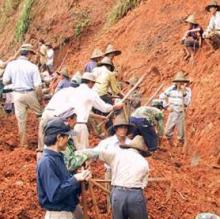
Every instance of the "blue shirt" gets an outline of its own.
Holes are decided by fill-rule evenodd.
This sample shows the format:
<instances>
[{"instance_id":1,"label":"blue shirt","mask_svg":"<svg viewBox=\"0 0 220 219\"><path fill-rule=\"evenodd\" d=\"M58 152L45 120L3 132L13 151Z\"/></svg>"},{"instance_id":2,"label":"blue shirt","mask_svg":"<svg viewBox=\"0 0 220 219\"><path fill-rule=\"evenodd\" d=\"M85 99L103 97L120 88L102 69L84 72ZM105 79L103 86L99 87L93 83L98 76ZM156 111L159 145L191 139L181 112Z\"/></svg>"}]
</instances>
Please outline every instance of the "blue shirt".
<instances>
[{"instance_id":1,"label":"blue shirt","mask_svg":"<svg viewBox=\"0 0 220 219\"><path fill-rule=\"evenodd\" d=\"M71 80L70 80L66 78L65 78L59 82L56 88L55 92L56 92L64 88L67 88L71 86Z\"/></svg>"},{"instance_id":2,"label":"blue shirt","mask_svg":"<svg viewBox=\"0 0 220 219\"><path fill-rule=\"evenodd\" d=\"M80 192L80 183L72 176L68 172L64 162L64 157L62 153L58 153L49 149L45 149L44 155L37 165L37 183L38 197L40 205L45 209L51 211L69 211L73 212L75 208L78 203L78 196Z\"/></svg>"},{"instance_id":3,"label":"blue shirt","mask_svg":"<svg viewBox=\"0 0 220 219\"><path fill-rule=\"evenodd\" d=\"M18 90L16 91L23 90L33 89L36 87L41 86L41 79L39 71L37 66L29 61L28 61L26 57L22 56L19 57L19 58L13 61L9 62L5 70L5 72L3 76L3 82L5 85L12 82L14 90Z\"/></svg>"},{"instance_id":4,"label":"blue shirt","mask_svg":"<svg viewBox=\"0 0 220 219\"><path fill-rule=\"evenodd\" d=\"M90 62L86 64L85 68L85 72L92 72L92 71L96 66L97 68L97 63L93 60L90 61Z\"/></svg>"}]
</instances>

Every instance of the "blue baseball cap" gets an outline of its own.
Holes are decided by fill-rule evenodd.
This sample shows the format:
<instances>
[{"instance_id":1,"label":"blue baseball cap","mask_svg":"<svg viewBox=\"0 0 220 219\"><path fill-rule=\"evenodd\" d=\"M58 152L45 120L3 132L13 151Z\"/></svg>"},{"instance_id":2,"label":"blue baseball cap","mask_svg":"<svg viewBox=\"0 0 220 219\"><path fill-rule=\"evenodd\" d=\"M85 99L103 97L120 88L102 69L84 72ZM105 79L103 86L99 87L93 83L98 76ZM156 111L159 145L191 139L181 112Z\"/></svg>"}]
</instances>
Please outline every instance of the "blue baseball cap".
<instances>
[{"instance_id":1,"label":"blue baseball cap","mask_svg":"<svg viewBox=\"0 0 220 219\"><path fill-rule=\"evenodd\" d=\"M67 125L65 123L63 119L59 118L55 118L51 120L47 123L47 124L44 129L44 132L45 136L55 135L62 134L67 135L71 135L72 131L71 133L71 128Z\"/></svg>"}]
</instances>

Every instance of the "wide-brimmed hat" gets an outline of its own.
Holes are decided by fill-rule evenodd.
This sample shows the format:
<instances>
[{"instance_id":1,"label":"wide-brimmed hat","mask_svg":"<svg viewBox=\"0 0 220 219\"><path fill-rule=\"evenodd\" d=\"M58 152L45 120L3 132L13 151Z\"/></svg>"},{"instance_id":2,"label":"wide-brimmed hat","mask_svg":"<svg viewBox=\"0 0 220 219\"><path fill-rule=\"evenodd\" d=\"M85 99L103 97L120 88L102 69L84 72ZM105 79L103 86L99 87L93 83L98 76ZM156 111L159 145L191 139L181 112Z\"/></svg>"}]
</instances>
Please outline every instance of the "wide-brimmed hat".
<instances>
[{"instance_id":1,"label":"wide-brimmed hat","mask_svg":"<svg viewBox=\"0 0 220 219\"><path fill-rule=\"evenodd\" d=\"M117 115L114 120L113 123L113 124L109 129L110 133L113 134L114 134L117 128L121 126L126 126L128 128L128 132L129 134L134 126L126 120L126 119L123 113L122 113L118 115Z\"/></svg>"},{"instance_id":2,"label":"wide-brimmed hat","mask_svg":"<svg viewBox=\"0 0 220 219\"><path fill-rule=\"evenodd\" d=\"M28 51L34 53L32 54L36 54L37 53L33 50L33 46L30 44L22 44L22 45L19 50L20 52L23 51Z\"/></svg>"},{"instance_id":3,"label":"wide-brimmed hat","mask_svg":"<svg viewBox=\"0 0 220 219\"><path fill-rule=\"evenodd\" d=\"M185 73L183 71L179 71L179 73L178 71L174 78L173 82L175 83L178 82L176 83L180 82L184 82L186 83L190 82L187 78L186 80Z\"/></svg>"},{"instance_id":4,"label":"wide-brimmed hat","mask_svg":"<svg viewBox=\"0 0 220 219\"><path fill-rule=\"evenodd\" d=\"M139 151L147 153L145 152L149 151L147 150L147 146L145 145L144 138L142 136L138 135L134 137L129 144L124 144L119 146L122 148L133 148L138 150Z\"/></svg>"},{"instance_id":5,"label":"wide-brimmed hat","mask_svg":"<svg viewBox=\"0 0 220 219\"><path fill-rule=\"evenodd\" d=\"M121 53L121 51L113 48L114 47L110 44L109 44L106 49L105 51L105 55L114 54L116 56L120 55Z\"/></svg>"},{"instance_id":6,"label":"wide-brimmed hat","mask_svg":"<svg viewBox=\"0 0 220 219\"><path fill-rule=\"evenodd\" d=\"M94 82L95 84L96 82L96 78L94 74L89 72L85 72L82 76L81 80L82 79L83 81L83 79Z\"/></svg>"},{"instance_id":7,"label":"wide-brimmed hat","mask_svg":"<svg viewBox=\"0 0 220 219\"><path fill-rule=\"evenodd\" d=\"M96 48L95 48L90 58L90 59L94 59L103 57L104 55L100 49Z\"/></svg>"},{"instance_id":8,"label":"wide-brimmed hat","mask_svg":"<svg viewBox=\"0 0 220 219\"><path fill-rule=\"evenodd\" d=\"M213 0L204 8L208 11L210 11L210 8L213 7L218 8L216 9L220 10L220 5L217 4L219 3L215 0Z\"/></svg>"},{"instance_id":9,"label":"wide-brimmed hat","mask_svg":"<svg viewBox=\"0 0 220 219\"><path fill-rule=\"evenodd\" d=\"M57 72L67 78L69 78L70 77L68 71L66 67L63 68L59 71Z\"/></svg>"},{"instance_id":10,"label":"wide-brimmed hat","mask_svg":"<svg viewBox=\"0 0 220 219\"><path fill-rule=\"evenodd\" d=\"M98 66L102 66L105 65L109 66L114 67L114 66L110 58L106 57L104 57L100 62L99 64L98 62Z\"/></svg>"},{"instance_id":11,"label":"wide-brimmed hat","mask_svg":"<svg viewBox=\"0 0 220 219\"><path fill-rule=\"evenodd\" d=\"M198 24L198 22L196 20L194 15L190 15L186 18L185 22L193 24Z\"/></svg>"}]
</instances>

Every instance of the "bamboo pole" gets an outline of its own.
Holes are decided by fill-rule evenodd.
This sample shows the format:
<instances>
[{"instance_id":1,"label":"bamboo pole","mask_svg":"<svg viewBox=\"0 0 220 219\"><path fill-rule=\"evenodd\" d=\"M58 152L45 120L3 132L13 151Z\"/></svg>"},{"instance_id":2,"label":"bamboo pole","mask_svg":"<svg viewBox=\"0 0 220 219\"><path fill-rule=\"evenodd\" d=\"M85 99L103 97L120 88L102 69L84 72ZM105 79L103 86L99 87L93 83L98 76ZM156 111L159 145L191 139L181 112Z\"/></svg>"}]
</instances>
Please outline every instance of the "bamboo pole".
<instances>
[{"instance_id":1,"label":"bamboo pole","mask_svg":"<svg viewBox=\"0 0 220 219\"><path fill-rule=\"evenodd\" d=\"M163 87L165 85L161 84L157 90L155 92L148 100L144 105L146 106L150 104L150 103L158 94Z\"/></svg>"},{"instance_id":2,"label":"bamboo pole","mask_svg":"<svg viewBox=\"0 0 220 219\"><path fill-rule=\"evenodd\" d=\"M99 210L95 196L92 185L93 184L89 183L89 190L92 197L92 200L94 205L96 217L94 218L101 219L99 212Z\"/></svg>"}]
</instances>

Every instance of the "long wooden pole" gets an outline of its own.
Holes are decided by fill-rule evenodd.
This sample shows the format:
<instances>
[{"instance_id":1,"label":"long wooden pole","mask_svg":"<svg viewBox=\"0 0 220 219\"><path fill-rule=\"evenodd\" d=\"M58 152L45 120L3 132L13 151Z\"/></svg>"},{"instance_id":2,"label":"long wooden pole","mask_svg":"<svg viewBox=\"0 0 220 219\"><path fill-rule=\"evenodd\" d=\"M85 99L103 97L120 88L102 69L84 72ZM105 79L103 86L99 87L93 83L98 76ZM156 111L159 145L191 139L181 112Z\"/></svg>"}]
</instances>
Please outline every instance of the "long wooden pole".
<instances>
[{"instance_id":1,"label":"long wooden pole","mask_svg":"<svg viewBox=\"0 0 220 219\"><path fill-rule=\"evenodd\" d=\"M98 204L97 203L93 189L93 187L91 183L89 183L89 190L91 194L93 203L94 205L96 217L97 219L101 219L99 212Z\"/></svg>"},{"instance_id":2,"label":"long wooden pole","mask_svg":"<svg viewBox=\"0 0 220 219\"><path fill-rule=\"evenodd\" d=\"M158 94L163 87L165 85L161 84L157 90L155 92L148 100L144 105L146 106L150 104L150 103Z\"/></svg>"}]
</instances>

